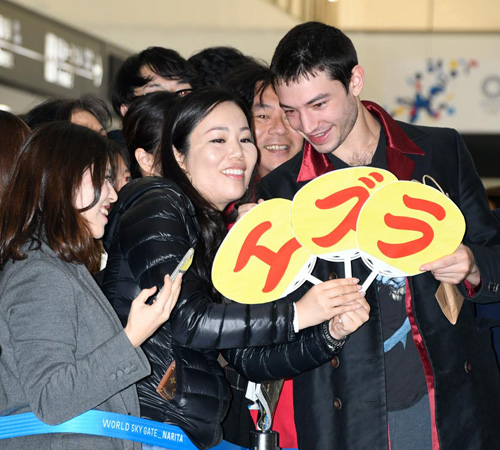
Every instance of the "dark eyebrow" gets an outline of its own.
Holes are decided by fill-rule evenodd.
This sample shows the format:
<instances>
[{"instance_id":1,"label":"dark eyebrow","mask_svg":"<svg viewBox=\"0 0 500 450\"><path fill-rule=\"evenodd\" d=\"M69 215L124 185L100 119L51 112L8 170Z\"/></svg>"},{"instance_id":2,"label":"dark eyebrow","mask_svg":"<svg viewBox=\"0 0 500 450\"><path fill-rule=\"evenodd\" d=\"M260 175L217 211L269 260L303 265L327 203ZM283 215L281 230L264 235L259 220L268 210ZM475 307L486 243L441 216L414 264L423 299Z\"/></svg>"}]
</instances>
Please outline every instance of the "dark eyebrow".
<instances>
[{"instance_id":1,"label":"dark eyebrow","mask_svg":"<svg viewBox=\"0 0 500 450\"><path fill-rule=\"evenodd\" d=\"M228 127L216 126L206 131L205 134L207 134L212 131L222 131L229 132L229 128ZM240 128L240 131L251 131L250 128L251 127L246 126Z\"/></svg>"},{"instance_id":2,"label":"dark eyebrow","mask_svg":"<svg viewBox=\"0 0 500 450\"><path fill-rule=\"evenodd\" d=\"M307 102L306 105L310 105L316 103L316 102L325 98L329 96L329 94L325 93L321 94L320 94L315 97Z\"/></svg>"},{"instance_id":3,"label":"dark eyebrow","mask_svg":"<svg viewBox=\"0 0 500 450\"><path fill-rule=\"evenodd\" d=\"M213 127L207 130L205 133L206 134L212 131L224 131L228 132L229 130L229 128L220 126L215 126L217 127Z\"/></svg>"},{"instance_id":4,"label":"dark eyebrow","mask_svg":"<svg viewBox=\"0 0 500 450\"><path fill-rule=\"evenodd\" d=\"M263 103L259 103L257 104L252 108L267 108L272 109L273 107L274 106L267 104Z\"/></svg>"},{"instance_id":5,"label":"dark eyebrow","mask_svg":"<svg viewBox=\"0 0 500 450\"><path fill-rule=\"evenodd\" d=\"M321 100L330 96L330 94L326 93L321 93L323 94L319 94L315 97L307 102L306 101L306 105L310 105L315 103L320 100ZM280 106L282 109L287 108L291 109L295 109L295 108L288 106L280 102Z\"/></svg>"}]
</instances>

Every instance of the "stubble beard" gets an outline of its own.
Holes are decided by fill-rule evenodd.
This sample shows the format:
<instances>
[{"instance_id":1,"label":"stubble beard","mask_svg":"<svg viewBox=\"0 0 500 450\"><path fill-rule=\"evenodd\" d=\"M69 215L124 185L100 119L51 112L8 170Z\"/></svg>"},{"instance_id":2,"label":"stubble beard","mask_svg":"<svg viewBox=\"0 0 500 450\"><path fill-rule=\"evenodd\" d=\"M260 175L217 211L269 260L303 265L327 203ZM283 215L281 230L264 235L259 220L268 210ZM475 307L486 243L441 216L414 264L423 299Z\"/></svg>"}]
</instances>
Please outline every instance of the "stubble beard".
<instances>
[{"instance_id":1,"label":"stubble beard","mask_svg":"<svg viewBox=\"0 0 500 450\"><path fill-rule=\"evenodd\" d=\"M358 117L358 107L356 102L353 98L352 106L348 110L346 116L346 120L340 125L342 125L339 129L339 133L337 141L332 147L330 151L324 153L330 153L334 154L337 149L344 143L351 133L354 127ZM348 161L343 161L352 166L357 165L363 165L361 164L352 164L350 157ZM351 155L355 157L359 155ZM355 160L358 158L352 158ZM343 160L343 158L339 158Z\"/></svg>"}]
</instances>

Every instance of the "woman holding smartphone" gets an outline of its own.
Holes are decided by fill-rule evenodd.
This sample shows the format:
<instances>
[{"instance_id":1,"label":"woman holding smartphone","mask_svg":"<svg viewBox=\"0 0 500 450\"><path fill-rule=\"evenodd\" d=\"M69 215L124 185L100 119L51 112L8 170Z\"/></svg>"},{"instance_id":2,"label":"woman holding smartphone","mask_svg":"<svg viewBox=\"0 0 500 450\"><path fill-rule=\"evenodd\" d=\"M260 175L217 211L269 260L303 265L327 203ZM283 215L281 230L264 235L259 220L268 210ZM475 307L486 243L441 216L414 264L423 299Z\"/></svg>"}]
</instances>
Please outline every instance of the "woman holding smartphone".
<instances>
[{"instance_id":1,"label":"woman holding smartphone","mask_svg":"<svg viewBox=\"0 0 500 450\"><path fill-rule=\"evenodd\" d=\"M152 306L145 302L158 288L143 289L132 303L125 330L87 268L99 266L100 244L96 241L103 235L109 209L117 196L111 184L110 156L105 139L89 129L66 122L54 122L42 126L29 136L21 150L18 162L3 194L0 213L0 416L32 412L42 421L51 425L59 424L91 409L139 416L139 404L134 383L150 374L150 364L139 346L168 318L180 291L180 279L172 284L167 275L162 293ZM140 443L89 435L64 433L19 437L0 441L2 449L32 448L37 449L140 449ZM162 277L157 286L164 285Z\"/></svg>"},{"instance_id":2,"label":"woman holding smartphone","mask_svg":"<svg viewBox=\"0 0 500 450\"><path fill-rule=\"evenodd\" d=\"M226 91L213 88L199 89L178 100L169 113L163 130L161 152L163 178L147 178L133 181L123 189L111 215L105 243L109 256L104 275L104 291L122 319L126 320L130 300L142 286L159 283L164 273L170 273L191 246L195 249L193 264L183 277L183 284L178 303L172 312L172 318L142 346L152 365L152 375L137 384L143 417L180 426L200 449L211 448L222 439L221 421L228 407L229 393L223 372L217 360L219 350L242 347L284 344L308 338L314 348L315 361L305 354L303 369L326 361L341 349L344 338L368 320L368 307L356 279L331 280L312 288L295 304L287 298L271 303L252 306L226 302L212 285L210 273L215 254L226 233L224 208L245 196L257 161L257 151L253 142L248 112L239 99ZM163 380L163 399L156 390L165 373L168 380ZM342 313L343 321L332 320ZM330 327L321 326L325 321L330 321ZM307 333L298 332L307 328Z\"/></svg>"}]
</instances>

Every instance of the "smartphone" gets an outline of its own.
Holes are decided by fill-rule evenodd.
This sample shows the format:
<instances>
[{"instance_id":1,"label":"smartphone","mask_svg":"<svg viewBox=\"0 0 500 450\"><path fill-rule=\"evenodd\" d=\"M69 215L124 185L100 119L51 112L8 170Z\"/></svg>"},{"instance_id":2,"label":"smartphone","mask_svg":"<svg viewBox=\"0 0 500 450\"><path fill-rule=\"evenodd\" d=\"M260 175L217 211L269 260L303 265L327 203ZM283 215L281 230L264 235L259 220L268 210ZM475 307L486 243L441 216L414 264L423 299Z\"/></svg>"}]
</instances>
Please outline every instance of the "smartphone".
<instances>
[{"instance_id":1,"label":"smartphone","mask_svg":"<svg viewBox=\"0 0 500 450\"><path fill-rule=\"evenodd\" d=\"M190 248L186 253L177 266L173 272L172 272L171 277L172 283L180 272L182 274L184 273L188 270L192 263L194 255L194 249Z\"/></svg>"},{"instance_id":2,"label":"smartphone","mask_svg":"<svg viewBox=\"0 0 500 450\"><path fill-rule=\"evenodd\" d=\"M183 257L170 276L173 283L179 273L183 274L188 270L192 263L194 254L194 249L190 248ZM163 286L158 293L148 299L147 304L152 304L161 293L163 288Z\"/></svg>"}]
</instances>

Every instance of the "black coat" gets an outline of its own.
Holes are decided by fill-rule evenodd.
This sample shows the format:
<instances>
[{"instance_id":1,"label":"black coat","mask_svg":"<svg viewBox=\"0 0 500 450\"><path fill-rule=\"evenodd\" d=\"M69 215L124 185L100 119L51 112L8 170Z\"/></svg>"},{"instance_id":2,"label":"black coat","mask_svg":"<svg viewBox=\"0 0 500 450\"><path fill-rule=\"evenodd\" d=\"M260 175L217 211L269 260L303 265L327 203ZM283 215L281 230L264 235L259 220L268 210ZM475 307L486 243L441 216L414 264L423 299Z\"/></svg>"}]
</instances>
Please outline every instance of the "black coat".
<instances>
[{"instance_id":1,"label":"black coat","mask_svg":"<svg viewBox=\"0 0 500 450\"><path fill-rule=\"evenodd\" d=\"M181 427L199 448L208 448L217 444L222 438L221 423L229 404L229 392L221 367L217 361L218 349L265 345L296 341L297 346L309 346L310 350L300 365L300 370L305 370L331 359L335 353L329 349L319 326L297 336L293 329L293 306L290 300L284 299L271 303L251 306L233 303L225 304L212 302L205 284L193 264L184 276L179 300L169 320L142 346L152 366L152 374L137 384L142 416ZM125 324L132 300L145 288L162 286L164 275L172 272L189 247L195 247L200 233L193 205L176 184L163 178L144 178L129 183L122 189L110 215L104 242L109 258L102 279L102 289ZM177 390L173 400L168 402L158 395L155 389L169 365L174 359L176 363Z\"/></svg>"},{"instance_id":2,"label":"black coat","mask_svg":"<svg viewBox=\"0 0 500 450\"><path fill-rule=\"evenodd\" d=\"M412 333L425 371L430 402L435 450L477 450L498 448L500 444L500 379L491 344L490 322L474 315L474 303L484 303L498 300L500 292L500 226L489 210L483 187L462 139L454 130L420 127L397 123L375 105L368 105L368 109L377 111L387 136L387 157L389 170L402 180L415 179L421 181L424 175L431 175L463 212L467 226L464 242L472 251L481 275L480 290L470 299L463 284L458 287L466 298L456 325L450 323L439 308L435 295L439 284L429 272L408 278L406 302ZM376 291L371 285L366 297L371 306L370 320L351 336L340 355L327 364L293 378L294 390L295 420L300 450L388 450L386 393L382 328ZM290 199L308 180L333 169L307 145L305 150L264 178L261 183L263 198L281 197ZM261 369L255 362L265 358L273 367L278 360L284 365L288 359L286 346L244 350L244 357L236 351L231 361L241 373L256 381L272 378L272 373ZM332 271L343 277L343 264L318 260L313 275L324 281ZM353 274L363 280L368 276L368 269L358 260L353 262ZM312 152L315 173L304 172L303 155L305 151ZM287 376L285 369L278 376Z\"/></svg>"}]
</instances>

